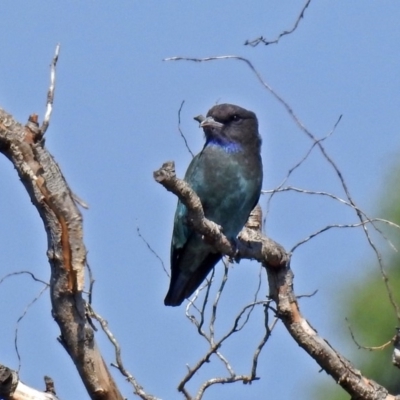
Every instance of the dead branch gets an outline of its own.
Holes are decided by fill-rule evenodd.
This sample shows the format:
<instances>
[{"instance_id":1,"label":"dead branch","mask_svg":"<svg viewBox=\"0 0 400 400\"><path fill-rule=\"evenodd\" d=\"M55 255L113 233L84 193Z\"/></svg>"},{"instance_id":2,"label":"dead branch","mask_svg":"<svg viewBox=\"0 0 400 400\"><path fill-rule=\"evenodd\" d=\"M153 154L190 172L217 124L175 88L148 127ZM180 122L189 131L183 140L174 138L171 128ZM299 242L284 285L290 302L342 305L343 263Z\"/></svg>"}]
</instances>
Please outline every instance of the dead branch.
<instances>
[{"instance_id":1,"label":"dead branch","mask_svg":"<svg viewBox=\"0 0 400 400\"><path fill-rule=\"evenodd\" d=\"M338 179L350 205L354 210L360 222L366 238L375 255L383 282L385 286L389 301L396 315L397 320L400 322L400 307L395 300L392 287L391 287L387 273L383 263L381 254L373 241L365 221L372 220L357 206L352 197L345 181L342 173L337 165L334 161L328 154L323 144L322 140L317 138L303 123L286 100L280 95L265 81L260 73L248 59L240 56L230 55L225 56L218 56L202 58L186 57L170 57L163 60L166 61L182 61L202 62L226 60L235 60L244 62L251 70L262 85L284 108L300 130L313 142L312 146L316 145L319 150L326 161L332 168ZM340 120L339 118L335 125L336 126ZM374 223L371 225L376 229Z\"/></svg>"},{"instance_id":2,"label":"dead branch","mask_svg":"<svg viewBox=\"0 0 400 400\"><path fill-rule=\"evenodd\" d=\"M49 125L53 107L54 96L55 86L55 79L56 65L58 60L59 54L60 46L59 43L56 47L55 54L52 61L51 65L50 80L50 84L47 96L46 110L42 125L40 129L41 135L43 136L47 130Z\"/></svg>"},{"instance_id":3,"label":"dead branch","mask_svg":"<svg viewBox=\"0 0 400 400\"><path fill-rule=\"evenodd\" d=\"M111 331L108 326L108 322L93 310L93 309L88 303L88 315L92 318L96 319L100 324L103 331L114 346L115 350L116 363L111 364L120 371L122 375L126 377L126 378L132 385L134 388L136 396L137 395L144 400L160 400L153 396L146 393L143 388L129 371L125 367L122 360L121 352L121 348L119 343Z\"/></svg>"},{"instance_id":4,"label":"dead branch","mask_svg":"<svg viewBox=\"0 0 400 400\"><path fill-rule=\"evenodd\" d=\"M54 383L47 377L45 377L46 391L40 391L27 386L20 381L17 372L12 370L5 366L0 364L0 398L7 400L24 400L28 399L41 400L59 400L54 390Z\"/></svg>"},{"instance_id":5,"label":"dead branch","mask_svg":"<svg viewBox=\"0 0 400 400\"><path fill-rule=\"evenodd\" d=\"M13 164L44 224L48 239L48 249L47 253L51 269L50 290L53 316L61 330L60 341L74 362L85 386L92 399L123 399L102 358L94 339L94 333L87 321L85 310L85 302L82 296L84 284L84 269L86 261L86 251L83 241L82 218L60 169L45 147L37 121L37 116L31 116L25 127L14 120L11 115L0 109L0 150Z\"/></svg>"},{"instance_id":6,"label":"dead branch","mask_svg":"<svg viewBox=\"0 0 400 400\"><path fill-rule=\"evenodd\" d=\"M248 40L243 44L245 45L249 45L255 48L258 44L262 43L265 45L273 44L277 44L282 37L286 35L288 35L294 32L297 28L301 20L304 16L305 11L311 2L311 0L307 0L300 13L295 22L293 27L291 29L281 32L276 39L272 40L268 40L262 36L259 37L250 41Z\"/></svg>"},{"instance_id":7,"label":"dead branch","mask_svg":"<svg viewBox=\"0 0 400 400\"><path fill-rule=\"evenodd\" d=\"M178 196L188 209L188 220L195 230L206 237L215 247L218 251L232 258L238 257L242 258L255 259L260 262L265 266L275 267L279 267L283 265L287 262L287 256L282 246L270 239L260 234L258 230L246 229L240 233L240 241L234 245L223 235L219 226L210 220L205 219L201 202L197 195L186 182L177 178L175 174L175 167L174 162L166 162L160 169L154 172L154 179L168 190Z\"/></svg>"},{"instance_id":8,"label":"dead branch","mask_svg":"<svg viewBox=\"0 0 400 400\"><path fill-rule=\"evenodd\" d=\"M219 226L205 218L201 203L195 192L183 181L175 177L174 162L169 162L153 173L155 180L167 189L177 195L187 208L189 213L189 222L193 228L203 235L207 241L213 244L217 250L230 256L234 255L238 260L244 258L254 259L262 263L266 268L268 277L270 296L276 304L278 317L283 323L293 338L321 367L325 372L333 377L336 382L354 398L369 400L396 400L394 396L390 395L386 389L375 382L364 377L352 364L333 348L326 340L319 336L317 332L302 315L293 288L293 274L290 268L290 259L282 247L266 237L259 231L249 229L245 227L239 235L238 252L235 254L227 239L223 234ZM203 358L207 361L210 351ZM210 381L205 386L215 383ZM248 249L247 253L244 249Z\"/></svg>"},{"instance_id":9,"label":"dead branch","mask_svg":"<svg viewBox=\"0 0 400 400\"><path fill-rule=\"evenodd\" d=\"M184 141L184 143L189 153L190 153L193 159L194 155L190 148L188 143L186 137L181 128L181 113L185 100L182 100L180 107L178 111L178 128L180 135Z\"/></svg>"}]
</instances>

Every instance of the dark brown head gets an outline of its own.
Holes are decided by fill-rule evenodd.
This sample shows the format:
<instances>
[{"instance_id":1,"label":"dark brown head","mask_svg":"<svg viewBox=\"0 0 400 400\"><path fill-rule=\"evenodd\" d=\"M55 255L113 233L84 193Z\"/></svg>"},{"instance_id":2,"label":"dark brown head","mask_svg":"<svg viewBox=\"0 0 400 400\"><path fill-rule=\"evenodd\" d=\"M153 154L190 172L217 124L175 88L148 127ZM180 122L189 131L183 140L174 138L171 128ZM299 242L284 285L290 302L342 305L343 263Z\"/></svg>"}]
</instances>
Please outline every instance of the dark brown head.
<instances>
[{"instance_id":1,"label":"dark brown head","mask_svg":"<svg viewBox=\"0 0 400 400\"><path fill-rule=\"evenodd\" d=\"M236 105L228 104L220 104L211 108L207 113L207 117L200 125L204 130L208 142L224 146L230 144L242 146L261 147L261 139L258 132L258 123L256 115L252 112Z\"/></svg>"}]
</instances>

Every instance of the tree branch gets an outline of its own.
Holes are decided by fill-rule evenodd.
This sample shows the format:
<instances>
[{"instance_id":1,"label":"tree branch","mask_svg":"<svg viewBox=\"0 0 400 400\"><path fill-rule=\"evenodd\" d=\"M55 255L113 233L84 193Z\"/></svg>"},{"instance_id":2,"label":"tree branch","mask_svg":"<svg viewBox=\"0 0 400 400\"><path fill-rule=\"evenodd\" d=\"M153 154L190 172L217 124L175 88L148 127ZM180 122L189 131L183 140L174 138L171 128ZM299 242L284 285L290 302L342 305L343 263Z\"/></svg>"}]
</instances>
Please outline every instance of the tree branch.
<instances>
[{"instance_id":1,"label":"tree branch","mask_svg":"<svg viewBox=\"0 0 400 400\"><path fill-rule=\"evenodd\" d=\"M160 169L154 172L154 179L168 190L178 196L188 209L188 221L196 231L203 235L219 252L232 258L241 259L239 258L255 259L260 262L265 266L275 267L279 267L286 264L288 258L283 247L272 240L262 235L258 230L252 229L253 226L259 227L261 223L257 224L257 214L253 214L254 218L250 219L250 228L243 230L240 234L240 240L235 245L230 242L222 232L220 226L205 218L201 202L197 195L186 182L177 178L175 172L175 167L174 162L166 162ZM262 211L256 208L256 213Z\"/></svg>"},{"instance_id":2,"label":"tree branch","mask_svg":"<svg viewBox=\"0 0 400 400\"><path fill-rule=\"evenodd\" d=\"M102 358L94 339L94 333L86 318L85 309L85 302L82 296L84 285L84 271L86 260L86 250L83 242L82 217L75 203L70 189L57 164L45 147L35 114L30 117L28 123L24 126L15 121L11 115L0 109L0 150L13 164L44 224L48 240L48 249L47 253L51 269L50 290L53 316L61 330L60 341L74 362L85 386L92 399L123 399Z\"/></svg>"},{"instance_id":3,"label":"tree branch","mask_svg":"<svg viewBox=\"0 0 400 400\"><path fill-rule=\"evenodd\" d=\"M286 35L288 35L294 32L297 28L301 20L304 16L305 11L311 2L311 0L307 0L300 13L291 29L281 32L276 39L272 40L268 40L262 36L258 38L252 40L248 40L243 44L245 45L249 45L255 48L258 44L263 43L264 45L277 44L282 37Z\"/></svg>"},{"instance_id":4,"label":"tree branch","mask_svg":"<svg viewBox=\"0 0 400 400\"><path fill-rule=\"evenodd\" d=\"M317 332L302 315L293 288L293 274L290 268L290 257L279 244L265 237L259 229L252 229L246 226L239 235L237 253L223 233L219 226L205 218L200 200L196 194L185 181L178 179L175 174L174 162L167 162L158 170L154 172L155 180L177 196L187 208L189 213L188 223L220 252L239 260L243 258L255 259L265 266L268 277L270 296L275 302L277 306L277 315L282 321L294 340L320 365L323 370L334 378L337 383L355 399L374 400L393 400L399 398L390 395L386 389L375 382L366 378L346 359L334 349L326 340L319 336ZM250 226L255 226L253 221Z\"/></svg>"},{"instance_id":5,"label":"tree branch","mask_svg":"<svg viewBox=\"0 0 400 400\"><path fill-rule=\"evenodd\" d=\"M45 376L46 392L39 391L27 386L20 381L17 372L12 370L5 366L0 364L0 398L7 400L24 400L28 399L41 400L58 400L58 398L55 394L51 379Z\"/></svg>"}]
</instances>

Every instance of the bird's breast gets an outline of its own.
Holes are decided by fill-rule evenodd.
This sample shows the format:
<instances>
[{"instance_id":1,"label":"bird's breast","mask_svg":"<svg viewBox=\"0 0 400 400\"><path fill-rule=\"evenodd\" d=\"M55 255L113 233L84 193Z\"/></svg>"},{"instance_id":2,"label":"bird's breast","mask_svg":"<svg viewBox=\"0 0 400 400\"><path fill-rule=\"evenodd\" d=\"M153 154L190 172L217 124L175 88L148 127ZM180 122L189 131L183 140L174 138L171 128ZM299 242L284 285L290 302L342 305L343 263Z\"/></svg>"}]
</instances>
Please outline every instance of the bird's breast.
<instances>
[{"instance_id":1,"label":"bird's breast","mask_svg":"<svg viewBox=\"0 0 400 400\"><path fill-rule=\"evenodd\" d=\"M199 156L198 160L194 160L196 165L187 180L200 198L205 212L205 216L223 227L225 234L229 236L236 236L245 223L251 210L257 202L260 194L262 178L262 167L260 154L241 151L234 153L228 153L223 148L206 148Z\"/></svg>"}]
</instances>

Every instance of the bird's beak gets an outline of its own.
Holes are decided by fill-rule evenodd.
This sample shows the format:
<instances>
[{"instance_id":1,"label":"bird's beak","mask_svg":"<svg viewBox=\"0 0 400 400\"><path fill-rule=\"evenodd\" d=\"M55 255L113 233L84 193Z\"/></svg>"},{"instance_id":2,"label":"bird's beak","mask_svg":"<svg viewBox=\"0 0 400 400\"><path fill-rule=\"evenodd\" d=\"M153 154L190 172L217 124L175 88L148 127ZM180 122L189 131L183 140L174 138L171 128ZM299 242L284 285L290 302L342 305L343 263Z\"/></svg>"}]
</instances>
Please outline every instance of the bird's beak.
<instances>
[{"instance_id":1,"label":"bird's beak","mask_svg":"<svg viewBox=\"0 0 400 400\"><path fill-rule=\"evenodd\" d=\"M206 118L200 123L200 127L203 128L222 128L223 126L223 124L214 120L211 116Z\"/></svg>"}]
</instances>

